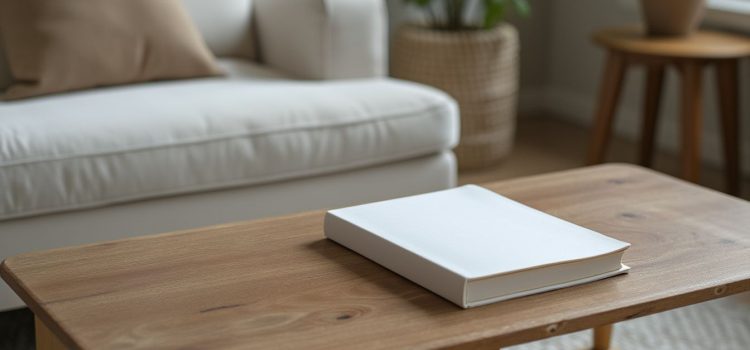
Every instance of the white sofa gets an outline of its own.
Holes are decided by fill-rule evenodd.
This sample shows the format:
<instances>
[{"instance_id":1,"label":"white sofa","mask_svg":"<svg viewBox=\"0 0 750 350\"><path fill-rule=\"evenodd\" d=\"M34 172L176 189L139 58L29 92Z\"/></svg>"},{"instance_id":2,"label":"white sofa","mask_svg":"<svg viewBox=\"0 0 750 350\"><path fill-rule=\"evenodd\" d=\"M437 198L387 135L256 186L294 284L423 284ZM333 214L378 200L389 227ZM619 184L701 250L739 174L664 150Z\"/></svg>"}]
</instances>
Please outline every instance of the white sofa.
<instances>
[{"instance_id":1,"label":"white sofa","mask_svg":"<svg viewBox=\"0 0 750 350\"><path fill-rule=\"evenodd\" d=\"M455 185L456 167L451 149L458 141L458 110L453 100L438 90L385 77L387 59L385 6L381 0L185 0L188 9L228 77L150 83L97 89L12 102L0 102L0 258L32 251L327 207L335 207L446 188ZM23 305L4 284L0 289L0 310ZM9 85L9 73L0 50L0 91Z\"/></svg>"}]
</instances>

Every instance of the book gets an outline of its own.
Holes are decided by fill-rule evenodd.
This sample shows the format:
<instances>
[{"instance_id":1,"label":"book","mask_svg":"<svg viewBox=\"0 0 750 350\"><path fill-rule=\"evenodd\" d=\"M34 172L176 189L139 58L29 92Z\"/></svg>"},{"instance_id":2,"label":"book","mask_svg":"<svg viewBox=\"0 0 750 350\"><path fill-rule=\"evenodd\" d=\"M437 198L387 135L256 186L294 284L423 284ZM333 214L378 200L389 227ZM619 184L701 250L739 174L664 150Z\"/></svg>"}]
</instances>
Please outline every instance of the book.
<instances>
[{"instance_id":1,"label":"book","mask_svg":"<svg viewBox=\"0 0 750 350\"><path fill-rule=\"evenodd\" d=\"M467 185L456 188L327 211L324 227L326 237L399 274L464 308L472 307L589 282L627 272L630 268L621 263L623 254L630 244L601 234L529 207L476 185Z\"/></svg>"}]
</instances>

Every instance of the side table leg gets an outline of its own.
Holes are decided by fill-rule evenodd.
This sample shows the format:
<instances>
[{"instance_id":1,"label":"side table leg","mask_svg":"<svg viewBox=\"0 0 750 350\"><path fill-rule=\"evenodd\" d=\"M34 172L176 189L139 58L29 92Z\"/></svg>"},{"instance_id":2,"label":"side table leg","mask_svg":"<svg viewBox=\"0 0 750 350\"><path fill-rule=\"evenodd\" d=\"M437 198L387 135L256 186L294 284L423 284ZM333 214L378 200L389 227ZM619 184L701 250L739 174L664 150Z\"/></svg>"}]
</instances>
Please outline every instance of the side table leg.
<instances>
[{"instance_id":1,"label":"side table leg","mask_svg":"<svg viewBox=\"0 0 750 350\"><path fill-rule=\"evenodd\" d=\"M606 350L610 349L611 339L612 334L613 330L613 326L612 324L604 326L598 327L594 329L593 340L594 343L593 350Z\"/></svg>"},{"instance_id":2,"label":"side table leg","mask_svg":"<svg viewBox=\"0 0 750 350\"><path fill-rule=\"evenodd\" d=\"M647 67L647 77L643 108L643 116L641 132L641 140L639 153L639 161L642 166L651 167L653 156L653 147L657 126L658 115L661 97L664 73L665 70L663 64L654 64Z\"/></svg>"},{"instance_id":3,"label":"side table leg","mask_svg":"<svg viewBox=\"0 0 750 350\"><path fill-rule=\"evenodd\" d=\"M717 62L716 71L718 90L718 99L720 103L724 159L725 163L726 189L729 194L736 195L740 195L740 158L739 154L740 150L739 144L738 81L738 65L737 60L731 60L721 61Z\"/></svg>"},{"instance_id":4,"label":"side table leg","mask_svg":"<svg viewBox=\"0 0 750 350\"><path fill-rule=\"evenodd\" d=\"M35 328L36 350L66 350L67 348L47 327L38 317L35 317Z\"/></svg>"},{"instance_id":5,"label":"side table leg","mask_svg":"<svg viewBox=\"0 0 750 350\"><path fill-rule=\"evenodd\" d=\"M702 131L702 117L703 107L702 84L702 72L703 64L699 60L684 60L681 65L682 81L682 112L682 175L683 179L693 182L698 182L699 178L700 164L700 151Z\"/></svg>"},{"instance_id":6,"label":"side table leg","mask_svg":"<svg viewBox=\"0 0 750 350\"><path fill-rule=\"evenodd\" d=\"M608 55L605 68L602 77L598 105L594 119L594 125L588 152L587 164L597 164L603 162L606 152L607 145L611 134L611 129L623 81L626 65L624 55L616 52L610 51Z\"/></svg>"}]
</instances>

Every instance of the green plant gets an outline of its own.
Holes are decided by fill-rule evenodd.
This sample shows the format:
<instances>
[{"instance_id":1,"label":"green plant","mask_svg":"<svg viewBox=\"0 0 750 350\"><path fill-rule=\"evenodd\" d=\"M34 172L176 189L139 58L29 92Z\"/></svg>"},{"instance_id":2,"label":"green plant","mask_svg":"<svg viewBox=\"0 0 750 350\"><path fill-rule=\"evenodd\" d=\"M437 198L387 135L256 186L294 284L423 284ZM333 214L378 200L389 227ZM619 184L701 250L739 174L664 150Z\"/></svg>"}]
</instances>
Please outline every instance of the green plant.
<instances>
[{"instance_id":1,"label":"green plant","mask_svg":"<svg viewBox=\"0 0 750 350\"><path fill-rule=\"evenodd\" d=\"M488 29L494 27L503 21L507 13L507 9L511 7L522 16L528 16L530 13L530 6L527 0L403 0L408 4L418 7L424 11L426 18L427 26L434 29L451 30ZM479 14L478 19L470 20L471 14Z\"/></svg>"}]
</instances>

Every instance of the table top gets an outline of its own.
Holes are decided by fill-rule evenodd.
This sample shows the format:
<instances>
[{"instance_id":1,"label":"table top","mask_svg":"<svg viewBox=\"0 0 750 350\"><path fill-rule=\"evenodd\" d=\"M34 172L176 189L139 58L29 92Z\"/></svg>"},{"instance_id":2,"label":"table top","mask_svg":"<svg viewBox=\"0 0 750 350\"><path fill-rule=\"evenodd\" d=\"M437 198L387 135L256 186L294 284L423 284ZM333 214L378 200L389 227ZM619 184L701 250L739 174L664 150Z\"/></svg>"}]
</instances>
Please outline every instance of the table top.
<instances>
[{"instance_id":1,"label":"table top","mask_svg":"<svg viewBox=\"0 0 750 350\"><path fill-rule=\"evenodd\" d=\"M464 310L322 236L322 211L21 255L7 259L0 270L2 276L38 316L67 346L85 348L291 348L295 349L366 348L493 348L506 346L626 320L732 294L750 289L750 203L632 165L604 165L489 184L485 187L536 208L632 244L623 261L633 268L630 273L596 282Z\"/></svg>"},{"instance_id":2,"label":"table top","mask_svg":"<svg viewBox=\"0 0 750 350\"><path fill-rule=\"evenodd\" d=\"M608 48L633 54L675 58L694 58L713 59L738 58L750 56L750 37L741 35L707 30L699 30L691 35L685 37L651 36L646 36L644 29L634 26L601 29L593 34L593 40L600 45Z\"/></svg>"}]
</instances>

